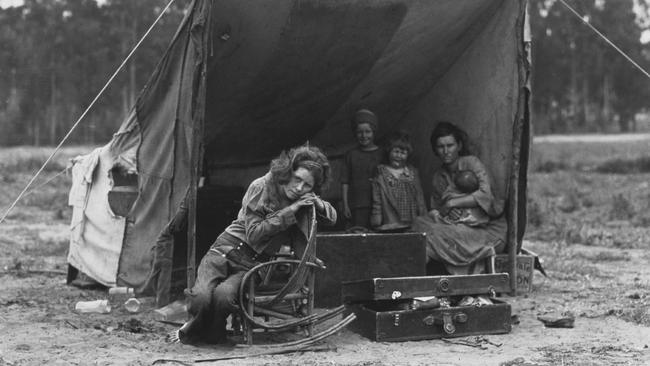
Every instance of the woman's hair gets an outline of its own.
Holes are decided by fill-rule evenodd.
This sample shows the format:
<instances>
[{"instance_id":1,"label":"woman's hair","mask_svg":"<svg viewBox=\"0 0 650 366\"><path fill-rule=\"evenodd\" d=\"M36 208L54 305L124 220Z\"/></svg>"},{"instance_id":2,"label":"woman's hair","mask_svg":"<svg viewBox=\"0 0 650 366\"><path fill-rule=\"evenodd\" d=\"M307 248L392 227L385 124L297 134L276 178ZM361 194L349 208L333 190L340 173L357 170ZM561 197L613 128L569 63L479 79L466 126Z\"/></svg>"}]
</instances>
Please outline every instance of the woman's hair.
<instances>
[{"instance_id":1,"label":"woman's hair","mask_svg":"<svg viewBox=\"0 0 650 366\"><path fill-rule=\"evenodd\" d=\"M467 133L463 130L455 125L449 122L445 121L439 121L436 125L431 135L430 140L431 147L435 154L437 154L436 151L437 140L442 137L449 136L453 136L457 143L461 144L461 148L458 155L463 156L470 155L469 146L469 141Z\"/></svg>"},{"instance_id":2,"label":"woman's hair","mask_svg":"<svg viewBox=\"0 0 650 366\"><path fill-rule=\"evenodd\" d=\"M318 194L328 185L331 177L331 169L327 158L320 149L307 143L307 144L292 148L287 152L283 151L277 158L272 160L270 164L270 171L274 182L281 185L288 183L291 179L293 172L299 168L303 168L309 171L312 175L314 179L314 184L313 191Z\"/></svg>"},{"instance_id":3,"label":"woman's hair","mask_svg":"<svg viewBox=\"0 0 650 366\"><path fill-rule=\"evenodd\" d=\"M367 109L361 109L356 111L351 121L351 127L353 132L356 132L357 125L364 124L369 124L372 130L376 133L378 128L378 119L376 115L371 111Z\"/></svg>"},{"instance_id":4,"label":"woman's hair","mask_svg":"<svg viewBox=\"0 0 650 366\"><path fill-rule=\"evenodd\" d=\"M408 155L408 160L411 160L413 149L412 145L410 142L409 135L407 132L399 130L389 135L387 141L385 145L385 150L386 158L387 162L391 151L395 148L400 148L407 151Z\"/></svg>"}]
</instances>

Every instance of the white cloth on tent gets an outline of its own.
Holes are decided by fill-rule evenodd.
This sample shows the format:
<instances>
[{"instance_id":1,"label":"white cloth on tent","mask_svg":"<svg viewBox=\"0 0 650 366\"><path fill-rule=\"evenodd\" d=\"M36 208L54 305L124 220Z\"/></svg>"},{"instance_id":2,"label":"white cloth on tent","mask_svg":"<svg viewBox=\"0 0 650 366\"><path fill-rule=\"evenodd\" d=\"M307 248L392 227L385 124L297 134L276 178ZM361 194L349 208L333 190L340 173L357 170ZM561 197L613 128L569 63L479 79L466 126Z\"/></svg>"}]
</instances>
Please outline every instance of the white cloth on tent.
<instances>
[{"instance_id":1,"label":"white cloth on tent","mask_svg":"<svg viewBox=\"0 0 650 366\"><path fill-rule=\"evenodd\" d=\"M86 195L92 181L92 176L99 160L99 155L101 148L98 148L93 150L90 154L81 155L71 159L73 165L72 168L72 184L69 196L68 205L75 207L83 207L85 204Z\"/></svg>"},{"instance_id":2,"label":"white cloth on tent","mask_svg":"<svg viewBox=\"0 0 650 366\"><path fill-rule=\"evenodd\" d=\"M116 285L117 273L125 226L126 221L124 217L116 216L111 212L108 201L108 193L112 187L112 182L109 176L109 170L114 166L107 146L95 150L89 154L73 159L72 178L73 182L68 201L73 208L73 212L71 221L70 248L68 256L68 263L98 282L111 287Z\"/></svg>"}]
</instances>

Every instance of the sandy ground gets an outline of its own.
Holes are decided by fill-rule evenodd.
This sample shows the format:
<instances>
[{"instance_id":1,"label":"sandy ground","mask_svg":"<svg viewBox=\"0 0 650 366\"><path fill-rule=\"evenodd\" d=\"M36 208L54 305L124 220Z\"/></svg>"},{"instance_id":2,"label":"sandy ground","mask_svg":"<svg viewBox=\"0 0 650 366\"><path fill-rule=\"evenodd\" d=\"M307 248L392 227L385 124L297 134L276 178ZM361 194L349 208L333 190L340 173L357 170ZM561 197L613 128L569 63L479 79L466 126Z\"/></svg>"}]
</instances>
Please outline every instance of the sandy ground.
<instances>
[{"instance_id":1,"label":"sandy ground","mask_svg":"<svg viewBox=\"0 0 650 366\"><path fill-rule=\"evenodd\" d=\"M335 350L254 357L238 360L220 361L214 364L263 365L591 365L650 365L650 329L643 319L648 319L648 300L650 285L650 256L645 249L630 249L622 257L616 249L595 246L573 245L563 251L563 256L582 259L574 264L594 269L592 275L567 275L549 269L550 279L535 273L533 292L513 297L505 296L519 320L510 334L398 343L372 342L348 330L327 339L325 343ZM17 270L15 262L3 263L5 271L0 277L0 365L30 365L51 364L58 365L149 365L158 359L172 359L188 362L195 360L264 351L265 347L198 347L166 343L163 336L175 327L154 321L150 310L134 315L117 306L110 314L78 314L73 311L75 302L108 297L105 290L84 290L65 285L65 276L59 274L65 266L65 257L54 255L29 260L27 255ZM546 328L535 317L545 314L559 314L568 310L576 315L575 328ZM529 242L525 246L542 253L554 249L544 242ZM31 272L29 268L54 271L53 273ZM475 346L457 344L459 340L473 342Z\"/></svg>"}]
</instances>

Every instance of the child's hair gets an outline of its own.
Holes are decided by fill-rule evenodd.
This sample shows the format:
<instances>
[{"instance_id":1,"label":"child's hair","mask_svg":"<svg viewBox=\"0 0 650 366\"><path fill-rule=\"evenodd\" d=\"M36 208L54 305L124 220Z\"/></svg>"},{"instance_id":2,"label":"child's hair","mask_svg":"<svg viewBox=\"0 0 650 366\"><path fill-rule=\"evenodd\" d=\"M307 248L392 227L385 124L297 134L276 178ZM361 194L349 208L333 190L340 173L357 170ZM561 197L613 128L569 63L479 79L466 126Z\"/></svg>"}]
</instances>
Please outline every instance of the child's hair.
<instances>
[{"instance_id":1,"label":"child's hair","mask_svg":"<svg viewBox=\"0 0 650 366\"><path fill-rule=\"evenodd\" d=\"M364 124L369 124L372 130L376 133L378 128L378 119L376 115L371 111L367 109L361 109L356 111L352 118L351 125L353 132L356 132L357 125Z\"/></svg>"},{"instance_id":2,"label":"child's hair","mask_svg":"<svg viewBox=\"0 0 650 366\"><path fill-rule=\"evenodd\" d=\"M282 152L279 157L271 161L270 168L272 179L279 184L285 184L290 181L293 172L299 168L303 168L311 172L314 178L314 184L313 191L318 194L328 185L331 175L331 171L328 159L318 147L312 146L306 144L291 149L287 152Z\"/></svg>"},{"instance_id":3,"label":"child's hair","mask_svg":"<svg viewBox=\"0 0 650 366\"><path fill-rule=\"evenodd\" d=\"M404 131L399 130L393 133L388 137L387 142L385 146L385 151L387 159L391 151L395 148L400 148L406 150L408 155L408 158L410 161L413 150L412 144L410 142L409 135Z\"/></svg>"},{"instance_id":4,"label":"child's hair","mask_svg":"<svg viewBox=\"0 0 650 366\"><path fill-rule=\"evenodd\" d=\"M462 170L457 173L454 182L456 186L461 192L466 194L471 193L479 189L479 183L478 178L474 172L470 170Z\"/></svg>"}]
</instances>

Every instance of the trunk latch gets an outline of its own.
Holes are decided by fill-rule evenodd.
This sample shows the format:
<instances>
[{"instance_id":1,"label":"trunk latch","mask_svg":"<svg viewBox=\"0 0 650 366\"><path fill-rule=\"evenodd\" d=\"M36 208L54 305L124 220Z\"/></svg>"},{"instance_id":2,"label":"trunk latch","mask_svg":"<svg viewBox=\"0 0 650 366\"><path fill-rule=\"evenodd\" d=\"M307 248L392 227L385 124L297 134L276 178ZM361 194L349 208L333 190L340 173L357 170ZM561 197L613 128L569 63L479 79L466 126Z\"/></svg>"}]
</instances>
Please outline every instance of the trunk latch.
<instances>
[{"instance_id":1,"label":"trunk latch","mask_svg":"<svg viewBox=\"0 0 650 366\"><path fill-rule=\"evenodd\" d=\"M455 333L456 329L454 323L463 323L467 322L468 318L467 314L463 313L458 313L454 314L450 313L443 313L441 319L440 317L436 318L433 314L429 315L423 319L423 323L428 326L431 326L435 324L442 325L444 330L447 334L451 334Z\"/></svg>"}]
</instances>

